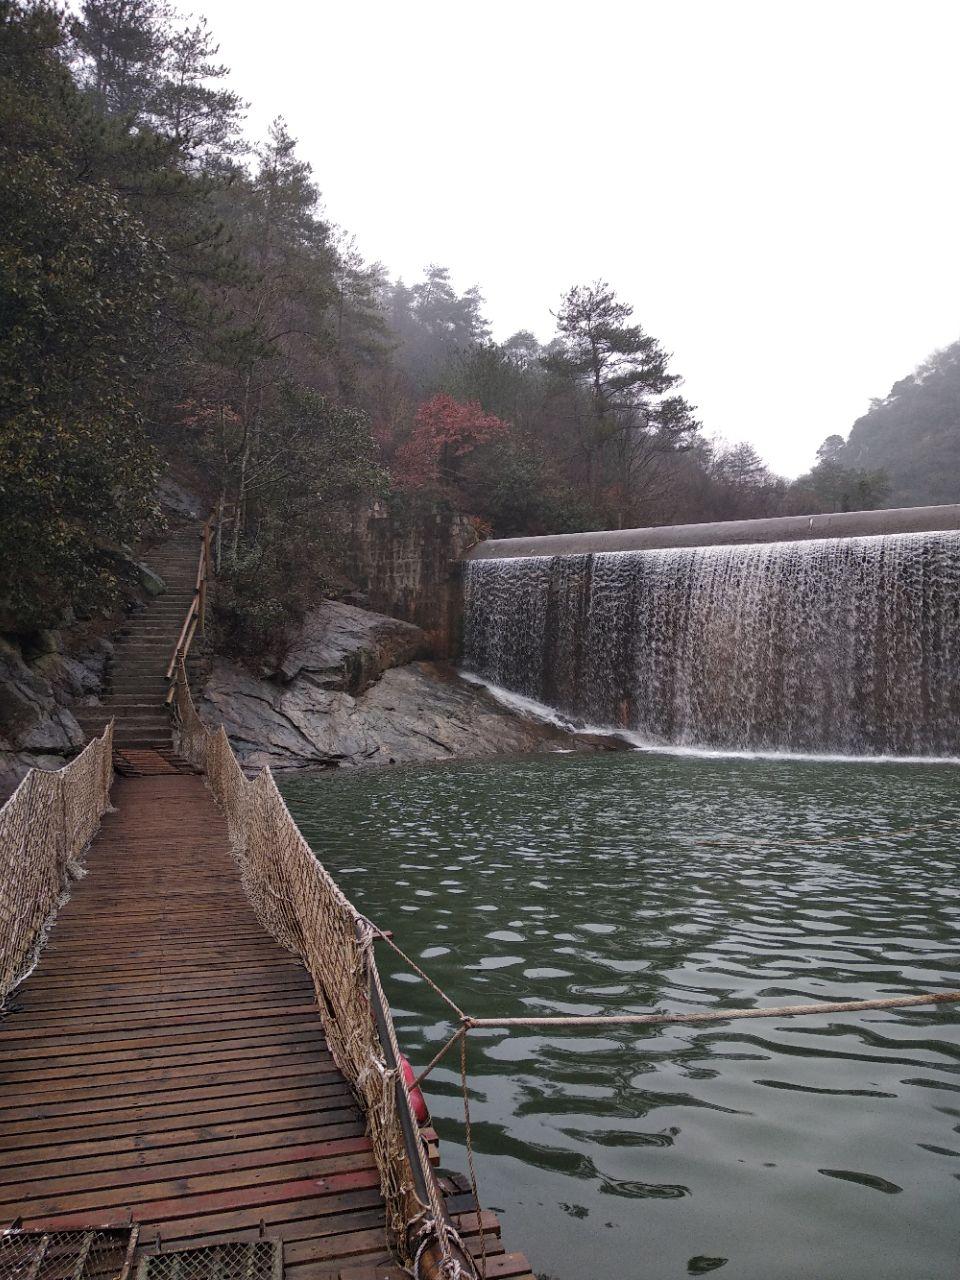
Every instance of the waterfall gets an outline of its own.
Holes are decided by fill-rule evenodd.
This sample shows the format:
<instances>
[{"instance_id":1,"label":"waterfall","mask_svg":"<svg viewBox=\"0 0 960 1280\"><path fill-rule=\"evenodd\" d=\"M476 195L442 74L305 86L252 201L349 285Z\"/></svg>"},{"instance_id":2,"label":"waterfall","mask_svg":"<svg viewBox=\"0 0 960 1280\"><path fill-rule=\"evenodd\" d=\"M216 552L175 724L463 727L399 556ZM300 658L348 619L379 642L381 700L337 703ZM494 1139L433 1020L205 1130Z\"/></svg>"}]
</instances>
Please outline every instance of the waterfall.
<instances>
[{"instance_id":1,"label":"waterfall","mask_svg":"<svg viewBox=\"0 0 960 1280\"><path fill-rule=\"evenodd\" d=\"M632 730L653 744L756 750L912 755L960 754L960 533L902 534L728 546L477 560L468 563L465 587L465 667L485 680L551 706L586 724Z\"/></svg>"}]
</instances>

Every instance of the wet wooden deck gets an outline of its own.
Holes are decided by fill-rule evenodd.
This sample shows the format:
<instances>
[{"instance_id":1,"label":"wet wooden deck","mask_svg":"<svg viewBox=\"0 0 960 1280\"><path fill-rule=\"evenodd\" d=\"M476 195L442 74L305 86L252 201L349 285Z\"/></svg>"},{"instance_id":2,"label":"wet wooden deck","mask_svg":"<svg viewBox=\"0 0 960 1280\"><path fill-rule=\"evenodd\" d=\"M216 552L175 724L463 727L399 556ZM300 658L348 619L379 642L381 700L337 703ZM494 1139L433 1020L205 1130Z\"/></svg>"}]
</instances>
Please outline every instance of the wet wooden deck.
<instances>
[{"instance_id":1,"label":"wet wooden deck","mask_svg":"<svg viewBox=\"0 0 960 1280\"><path fill-rule=\"evenodd\" d=\"M33 974L11 997L8 1015L0 1023L0 1228L22 1215L25 1227L61 1228L139 1222L141 1249L256 1238L259 1232L284 1239L288 1280L379 1280L404 1274L388 1264L378 1178L362 1118L327 1049L309 977L299 963L261 929L242 891L221 817L198 776L168 772L116 781L113 804L87 860L88 874L76 884ZM521 1254L506 1254L495 1235L487 1239L489 1277L529 1277L529 1266ZM449 1204L470 1245L476 1241L476 1208L460 1184ZM491 1214L484 1227L498 1231Z\"/></svg>"}]
</instances>

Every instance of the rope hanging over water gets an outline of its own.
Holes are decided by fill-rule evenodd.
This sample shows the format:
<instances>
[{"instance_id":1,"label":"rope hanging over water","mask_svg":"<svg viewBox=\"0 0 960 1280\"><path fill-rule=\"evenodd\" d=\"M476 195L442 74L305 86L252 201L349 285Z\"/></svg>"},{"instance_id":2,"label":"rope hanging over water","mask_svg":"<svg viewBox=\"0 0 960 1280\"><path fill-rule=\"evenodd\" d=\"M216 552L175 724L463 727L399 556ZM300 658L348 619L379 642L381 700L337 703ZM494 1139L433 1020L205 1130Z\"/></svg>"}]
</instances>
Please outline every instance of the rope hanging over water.
<instances>
[{"instance_id":1,"label":"rope hanging over water","mask_svg":"<svg viewBox=\"0 0 960 1280\"><path fill-rule=\"evenodd\" d=\"M701 1025L733 1020L804 1016L914 1007L927 1005L960 1003L960 990L911 995L754 1008L722 1009L684 1013L657 1012L641 1014L627 1012L612 1014L506 1016L502 1017L475 1017L463 1013L452 999L384 933L377 931L377 938L386 942L459 1016L459 1026L413 1082L413 1087L419 1087L457 1043L461 1042L461 1063L465 1052L466 1037L470 1031L480 1029L552 1028L583 1029L601 1026Z\"/></svg>"}]
</instances>

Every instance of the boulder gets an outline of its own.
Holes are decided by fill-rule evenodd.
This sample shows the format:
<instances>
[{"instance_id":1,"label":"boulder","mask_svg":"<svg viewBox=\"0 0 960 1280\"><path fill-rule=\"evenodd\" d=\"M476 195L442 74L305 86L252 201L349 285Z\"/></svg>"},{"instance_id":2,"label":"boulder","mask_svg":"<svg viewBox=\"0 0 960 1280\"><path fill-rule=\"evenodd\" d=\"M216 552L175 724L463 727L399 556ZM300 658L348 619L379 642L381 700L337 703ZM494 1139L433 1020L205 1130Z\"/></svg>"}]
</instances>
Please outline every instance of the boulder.
<instances>
[{"instance_id":1,"label":"boulder","mask_svg":"<svg viewBox=\"0 0 960 1280\"><path fill-rule=\"evenodd\" d=\"M161 479L158 489L158 496L161 508L172 515L193 520L200 520L205 518L202 501L197 495L190 492L167 475Z\"/></svg>"},{"instance_id":2,"label":"boulder","mask_svg":"<svg viewBox=\"0 0 960 1280\"><path fill-rule=\"evenodd\" d=\"M139 584L146 594L151 597L156 597L166 592L166 584L161 577L142 561L132 561L136 570Z\"/></svg>"},{"instance_id":3,"label":"boulder","mask_svg":"<svg viewBox=\"0 0 960 1280\"><path fill-rule=\"evenodd\" d=\"M103 684L108 656L113 647L109 641L101 640L90 653L79 655L68 655L60 653L46 654L32 664L32 670L66 698L72 700L84 699L99 692Z\"/></svg>"},{"instance_id":4,"label":"boulder","mask_svg":"<svg viewBox=\"0 0 960 1280\"><path fill-rule=\"evenodd\" d=\"M17 646L0 639L0 797L4 799L30 767L58 768L85 743L85 735L67 704L81 700L91 702L101 688L108 655L112 648L108 640L96 640L89 650L70 656L47 648L29 665Z\"/></svg>"},{"instance_id":5,"label":"boulder","mask_svg":"<svg viewBox=\"0 0 960 1280\"><path fill-rule=\"evenodd\" d=\"M326 601L309 611L279 670L280 677L288 684L300 677L319 689L342 690L357 694L370 687L386 670L403 665L426 653L427 641L424 631L414 625L338 601Z\"/></svg>"}]
</instances>

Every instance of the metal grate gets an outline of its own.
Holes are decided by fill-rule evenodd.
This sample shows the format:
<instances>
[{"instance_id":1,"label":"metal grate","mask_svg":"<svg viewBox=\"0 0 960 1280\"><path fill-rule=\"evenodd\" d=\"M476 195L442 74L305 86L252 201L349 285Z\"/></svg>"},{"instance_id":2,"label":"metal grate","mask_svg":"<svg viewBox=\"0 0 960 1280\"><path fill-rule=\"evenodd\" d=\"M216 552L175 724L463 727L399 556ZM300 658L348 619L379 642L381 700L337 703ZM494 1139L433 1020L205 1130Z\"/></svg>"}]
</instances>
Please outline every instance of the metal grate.
<instances>
[{"instance_id":1,"label":"metal grate","mask_svg":"<svg viewBox=\"0 0 960 1280\"><path fill-rule=\"evenodd\" d=\"M51 1232L10 1230L0 1234L0 1280L128 1280L137 1235L134 1227L113 1229Z\"/></svg>"},{"instance_id":2,"label":"metal grate","mask_svg":"<svg viewBox=\"0 0 960 1280\"><path fill-rule=\"evenodd\" d=\"M228 1241L197 1248L160 1252L140 1259L135 1280L283 1280L283 1248L280 1240L259 1240L255 1242Z\"/></svg>"}]
</instances>

